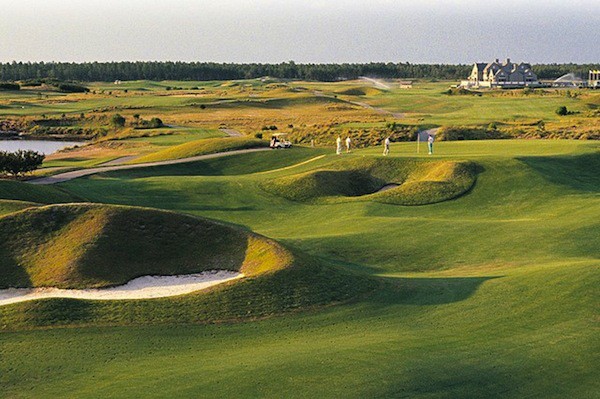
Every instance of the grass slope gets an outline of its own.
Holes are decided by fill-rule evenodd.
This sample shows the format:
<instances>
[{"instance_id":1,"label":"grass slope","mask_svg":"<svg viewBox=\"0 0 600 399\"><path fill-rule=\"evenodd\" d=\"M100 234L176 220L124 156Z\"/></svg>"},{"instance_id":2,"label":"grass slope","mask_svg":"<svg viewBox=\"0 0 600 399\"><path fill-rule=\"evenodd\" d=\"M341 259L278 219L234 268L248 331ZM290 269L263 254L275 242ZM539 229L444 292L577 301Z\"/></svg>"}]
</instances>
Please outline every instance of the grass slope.
<instances>
[{"instance_id":1,"label":"grass slope","mask_svg":"<svg viewBox=\"0 0 600 399\"><path fill-rule=\"evenodd\" d=\"M60 203L71 202L81 200L81 198L64 191L60 188L53 186L44 186L34 185L17 181L0 179L0 199L33 202L46 204L53 203Z\"/></svg>"},{"instance_id":2,"label":"grass slope","mask_svg":"<svg viewBox=\"0 0 600 399\"><path fill-rule=\"evenodd\" d=\"M32 287L51 286L63 288L80 288L99 287L122 284L136 277L149 274L169 275L190 273L216 269L238 270L248 275L285 268L291 261L292 256L272 242L261 239L247 232L205 220L149 209L88 204L68 204L31 208L0 218L0 270L0 287Z\"/></svg>"},{"instance_id":3,"label":"grass slope","mask_svg":"<svg viewBox=\"0 0 600 399\"><path fill-rule=\"evenodd\" d=\"M369 200L398 205L421 205L435 203L454 198L468 191L475 183L477 168L474 163L450 161L426 162L383 158L352 158L333 164L329 168L311 171L285 177L262 185L265 190L295 201L310 201L325 197L334 197L329 199L339 200L343 197L354 197L354 199ZM376 192L390 182L400 186L381 192Z\"/></svg>"},{"instance_id":4,"label":"grass slope","mask_svg":"<svg viewBox=\"0 0 600 399\"><path fill-rule=\"evenodd\" d=\"M15 287L37 287L86 288L119 285L142 275L166 275L185 274L217 269L241 271L247 278L217 288L210 291L161 300L137 301L87 301L60 299L34 301L1 307L0 312L0 326L11 328L33 326L87 324L142 324L207 322L262 317L287 311L349 299L374 287L372 280L363 281L350 274L331 268L305 256L298 257L271 240L247 231L203 219L143 208L86 204L70 204L32 208L0 218L0 288Z\"/></svg>"},{"instance_id":5,"label":"grass slope","mask_svg":"<svg viewBox=\"0 0 600 399\"><path fill-rule=\"evenodd\" d=\"M284 243L303 266L260 275L201 295L165 300L95 304L74 301L25 303L1 309L0 327L12 330L0 332L0 397L138 397L141 390L151 397L299 397L524 398L591 398L597 396L598 310L600 213L598 160L600 155L598 144L570 141L437 142L435 160L474 161L482 168L471 191L455 200L417 207L394 206L371 201L345 201L308 204L269 194L259 187L263 182L330 167L335 155L289 169L238 176L215 173L209 176L196 173L192 165L187 173L138 176L129 171L80 179L60 185L64 189L99 202L150 206L215 218L242 225ZM311 307L306 298L322 303L350 297L348 289L371 283L374 275L383 280L374 293L334 307L315 309L252 322L192 325L196 322L260 318L288 310ZM393 144L391 158L414 158L414 144ZM88 325L76 328L28 329L40 325L65 325ZM365 157L380 156L379 148L354 152ZM91 326L90 319L124 327ZM127 324L162 323L166 324L138 327ZM273 152L260 153L266 162Z\"/></svg>"},{"instance_id":6,"label":"grass slope","mask_svg":"<svg viewBox=\"0 0 600 399\"><path fill-rule=\"evenodd\" d=\"M246 138L229 138L207 139L198 140L178 145L143 156L135 159L134 163L140 163L185 158L200 155L259 147L265 147L269 144L262 140Z\"/></svg>"}]
</instances>

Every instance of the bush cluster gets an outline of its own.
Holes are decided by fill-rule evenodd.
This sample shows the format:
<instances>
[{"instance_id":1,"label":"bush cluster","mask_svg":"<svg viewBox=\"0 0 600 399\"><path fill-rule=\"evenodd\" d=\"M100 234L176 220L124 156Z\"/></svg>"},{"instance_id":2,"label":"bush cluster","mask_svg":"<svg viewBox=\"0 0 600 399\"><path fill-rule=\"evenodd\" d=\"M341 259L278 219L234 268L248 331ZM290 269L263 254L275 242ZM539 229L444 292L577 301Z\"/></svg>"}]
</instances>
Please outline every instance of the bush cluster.
<instances>
[{"instance_id":1,"label":"bush cluster","mask_svg":"<svg viewBox=\"0 0 600 399\"><path fill-rule=\"evenodd\" d=\"M61 83L57 85L57 87L61 92L70 93L82 93L89 92L89 89L86 87L81 85L70 83Z\"/></svg>"},{"instance_id":2,"label":"bush cluster","mask_svg":"<svg viewBox=\"0 0 600 399\"><path fill-rule=\"evenodd\" d=\"M453 126L440 128L435 136L437 140L445 141L466 140L475 140L496 139L509 138L505 133L495 129L495 125L490 124L488 128L469 127Z\"/></svg>"},{"instance_id":3,"label":"bush cluster","mask_svg":"<svg viewBox=\"0 0 600 399\"><path fill-rule=\"evenodd\" d=\"M145 120L140 118L135 119L134 124L135 128L140 129L149 129L160 128L164 126L164 125L163 121L159 118L155 117L149 120Z\"/></svg>"},{"instance_id":4,"label":"bush cluster","mask_svg":"<svg viewBox=\"0 0 600 399\"><path fill-rule=\"evenodd\" d=\"M14 176L21 175L32 171L38 168L42 163L46 155L35 151L27 150L19 150L15 152L10 152L0 151L0 174L8 174Z\"/></svg>"},{"instance_id":5,"label":"bush cluster","mask_svg":"<svg viewBox=\"0 0 600 399\"><path fill-rule=\"evenodd\" d=\"M4 82L0 82L0 90L20 90L20 85L17 83Z\"/></svg>"}]
</instances>

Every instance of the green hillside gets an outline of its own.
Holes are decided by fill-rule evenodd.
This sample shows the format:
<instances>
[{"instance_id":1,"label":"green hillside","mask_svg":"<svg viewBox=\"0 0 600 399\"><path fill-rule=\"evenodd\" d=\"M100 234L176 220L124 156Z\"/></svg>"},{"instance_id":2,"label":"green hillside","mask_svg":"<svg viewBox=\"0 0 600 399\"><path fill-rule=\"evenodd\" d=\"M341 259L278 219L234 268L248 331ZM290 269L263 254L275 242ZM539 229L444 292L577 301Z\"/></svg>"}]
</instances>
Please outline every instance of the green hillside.
<instances>
[{"instance_id":1,"label":"green hillside","mask_svg":"<svg viewBox=\"0 0 600 399\"><path fill-rule=\"evenodd\" d=\"M256 275L206 291L178 297L138 301L87 301L55 299L0 306L0 394L7 397L138 397L140 391L151 397L278 397L543 398L593 398L600 388L597 379L598 286L600 282L600 149L595 142L510 140L436 143L436 156L416 154L415 143L393 143L390 156L384 159L376 147L338 156L308 149L291 153L268 151L194 163L94 175L59 184L55 189L98 203L124 205L61 205L28 209L0 217L1 232L10 231L29 245L19 248L1 244L5 259L24 257L31 277L44 268L40 259L52 259L46 247L81 261L77 251L115 250L113 258L138 249L135 245L117 244L123 241L156 243L160 232L174 232L169 245L178 250L177 267L200 256L188 243L202 241L198 248L217 249L237 248L253 236L252 253L263 258L255 263ZM355 195L366 185L374 190L391 181L404 185L411 181L444 181L468 188L452 199L418 206L383 203L367 191L362 198ZM98 242L84 241L92 221L102 218L116 221L103 223L107 236L99 235ZM207 218L224 221L214 227L234 234L202 236ZM182 220L201 229L193 235L183 228ZM56 210L69 209L68 218L49 217ZM151 235L135 231L142 219ZM69 253L64 243L85 242ZM325 171L329 174L324 183L314 177ZM45 233L27 226L49 226ZM80 227L81 234L72 233L69 224ZM170 265L166 254L158 267ZM171 211L139 209L138 205ZM293 189L299 197L285 197Z\"/></svg>"},{"instance_id":2,"label":"green hillside","mask_svg":"<svg viewBox=\"0 0 600 399\"><path fill-rule=\"evenodd\" d=\"M239 150L251 148L266 147L268 143L262 140L246 138L235 138L203 139L178 145L143 156L136 159L135 163L153 162L173 159L177 159L228 151Z\"/></svg>"},{"instance_id":3,"label":"green hillside","mask_svg":"<svg viewBox=\"0 0 600 399\"><path fill-rule=\"evenodd\" d=\"M321 169L281 178L276 181L263 184L265 190L294 201L307 201L327 197L331 200L348 199L372 200L385 203L403 205L424 205L451 199L463 194L473 186L476 178L477 164L451 161L431 162L422 162L397 159L367 158L360 157L335 163L327 169ZM383 191L378 191L388 184L395 184L399 186Z\"/></svg>"}]
</instances>

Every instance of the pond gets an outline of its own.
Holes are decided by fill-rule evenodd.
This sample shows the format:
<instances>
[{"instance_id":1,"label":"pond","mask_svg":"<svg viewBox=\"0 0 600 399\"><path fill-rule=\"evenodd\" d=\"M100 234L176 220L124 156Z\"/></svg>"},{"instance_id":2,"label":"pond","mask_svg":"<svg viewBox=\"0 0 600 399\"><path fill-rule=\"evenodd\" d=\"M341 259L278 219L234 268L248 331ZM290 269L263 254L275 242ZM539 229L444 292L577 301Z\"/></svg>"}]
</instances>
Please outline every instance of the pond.
<instances>
[{"instance_id":1,"label":"pond","mask_svg":"<svg viewBox=\"0 0 600 399\"><path fill-rule=\"evenodd\" d=\"M0 151L4 151L13 152L19 150L31 150L46 154L47 155L51 154L63 148L83 144L83 142L62 141L50 140L35 140L13 139L2 139L0 142Z\"/></svg>"}]
</instances>

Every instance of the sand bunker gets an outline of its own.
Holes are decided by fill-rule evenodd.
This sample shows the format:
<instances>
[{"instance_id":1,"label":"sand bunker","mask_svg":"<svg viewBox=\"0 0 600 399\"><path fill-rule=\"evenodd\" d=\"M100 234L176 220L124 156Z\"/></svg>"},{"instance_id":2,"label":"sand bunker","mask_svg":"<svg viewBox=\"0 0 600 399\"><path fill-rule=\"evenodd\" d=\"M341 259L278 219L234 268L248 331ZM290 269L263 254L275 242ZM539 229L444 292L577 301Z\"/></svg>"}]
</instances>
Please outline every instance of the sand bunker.
<instances>
[{"instance_id":1,"label":"sand bunker","mask_svg":"<svg viewBox=\"0 0 600 399\"><path fill-rule=\"evenodd\" d=\"M375 192L383 192L400 186L399 184L391 183L389 184L387 184L381 188L377 191Z\"/></svg>"},{"instance_id":2,"label":"sand bunker","mask_svg":"<svg viewBox=\"0 0 600 399\"><path fill-rule=\"evenodd\" d=\"M93 289L69 289L47 288L10 288L0 290L0 306L25 301L47 298L69 298L93 300L114 300L159 298L185 294L204 289L231 280L243 277L242 273L220 270L218 271L210 271L194 274L171 276L145 276L134 279L123 285L114 287Z\"/></svg>"}]
</instances>

